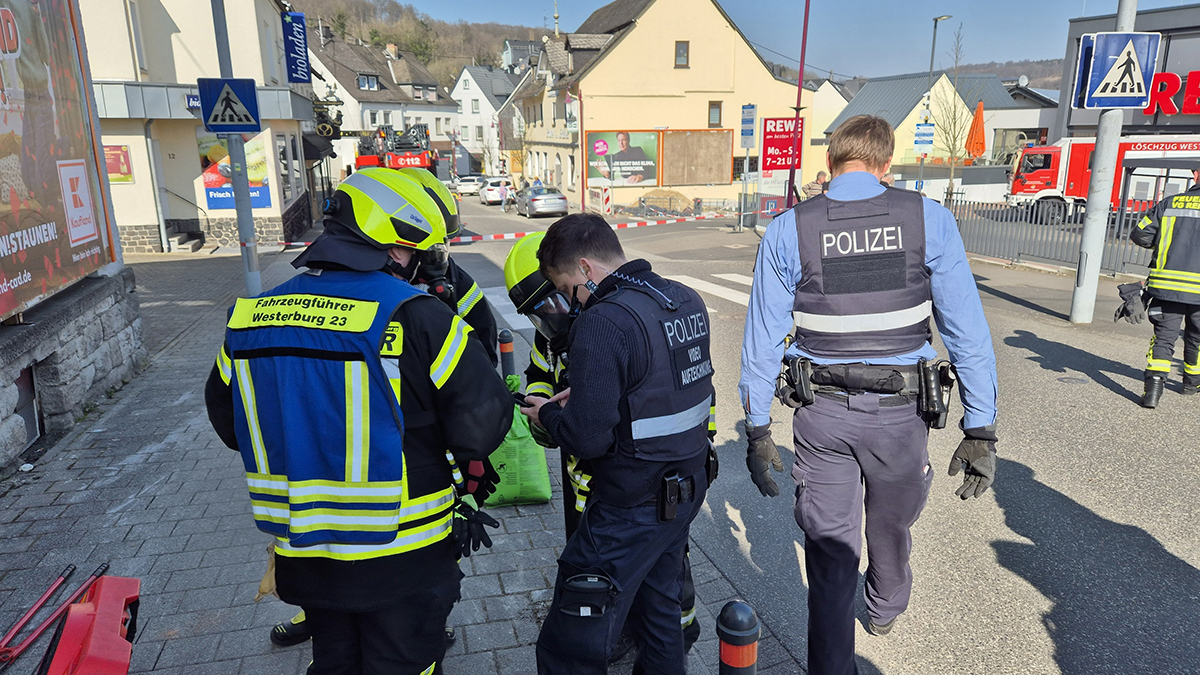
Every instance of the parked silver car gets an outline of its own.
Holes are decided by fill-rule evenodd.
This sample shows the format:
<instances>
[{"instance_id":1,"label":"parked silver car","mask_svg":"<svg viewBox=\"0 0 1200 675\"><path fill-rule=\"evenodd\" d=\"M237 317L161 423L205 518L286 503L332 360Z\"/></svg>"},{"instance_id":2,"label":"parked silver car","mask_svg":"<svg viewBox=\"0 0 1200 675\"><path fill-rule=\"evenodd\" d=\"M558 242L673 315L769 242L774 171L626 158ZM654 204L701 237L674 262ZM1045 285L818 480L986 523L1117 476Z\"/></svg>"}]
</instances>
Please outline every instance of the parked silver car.
<instances>
[{"instance_id":1,"label":"parked silver car","mask_svg":"<svg viewBox=\"0 0 1200 675\"><path fill-rule=\"evenodd\" d=\"M517 213L522 214L529 218L540 215L556 215L565 216L568 212L568 203L566 197L555 187L527 187L518 193L516 200Z\"/></svg>"},{"instance_id":2,"label":"parked silver car","mask_svg":"<svg viewBox=\"0 0 1200 675\"><path fill-rule=\"evenodd\" d=\"M478 194L485 180L483 176L477 175L470 175L466 176L461 176L456 183L454 189L459 195L470 194Z\"/></svg>"}]
</instances>

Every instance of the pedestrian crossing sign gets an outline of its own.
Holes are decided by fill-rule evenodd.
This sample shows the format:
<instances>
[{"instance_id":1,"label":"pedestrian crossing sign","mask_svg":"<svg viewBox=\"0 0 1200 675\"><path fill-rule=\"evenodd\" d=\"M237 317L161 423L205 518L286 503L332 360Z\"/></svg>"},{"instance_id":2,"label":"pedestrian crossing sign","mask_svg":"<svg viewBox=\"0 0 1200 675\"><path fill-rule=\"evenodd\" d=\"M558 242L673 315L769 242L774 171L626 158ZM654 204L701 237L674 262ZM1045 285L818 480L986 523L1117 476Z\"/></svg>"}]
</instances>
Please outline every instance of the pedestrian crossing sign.
<instances>
[{"instance_id":1,"label":"pedestrian crossing sign","mask_svg":"<svg viewBox=\"0 0 1200 675\"><path fill-rule=\"evenodd\" d=\"M259 132L261 128L255 81L251 79L202 78L197 80L201 101L201 112L205 127L208 131L217 133L234 132Z\"/></svg>"},{"instance_id":2,"label":"pedestrian crossing sign","mask_svg":"<svg viewBox=\"0 0 1200 675\"><path fill-rule=\"evenodd\" d=\"M1098 33L1093 36L1090 65L1086 70L1080 69L1080 78L1086 85L1083 107L1089 109L1144 108L1148 103L1160 45L1160 33Z\"/></svg>"}]
</instances>

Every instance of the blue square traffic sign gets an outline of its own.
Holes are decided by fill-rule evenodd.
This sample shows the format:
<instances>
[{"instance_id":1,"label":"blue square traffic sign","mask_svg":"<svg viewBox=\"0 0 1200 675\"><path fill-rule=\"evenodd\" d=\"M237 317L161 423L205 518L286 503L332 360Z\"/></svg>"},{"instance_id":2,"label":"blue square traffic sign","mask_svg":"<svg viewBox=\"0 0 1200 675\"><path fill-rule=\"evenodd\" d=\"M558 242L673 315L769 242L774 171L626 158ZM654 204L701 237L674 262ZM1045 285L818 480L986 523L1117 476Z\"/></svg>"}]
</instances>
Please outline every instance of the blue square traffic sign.
<instances>
[{"instance_id":1,"label":"blue square traffic sign","mask_svg":"<svg viewBox=\"0 0 1200 675\"><path fill-rule=\"evenodd\" d=\"M1098 33L1094 35L1090 68L1087 74L1083 105L1086 109L1144 108L1148 103L1159 50L1161 36L1157 33Z\"/></svg>"},{"instance_id":2,"label":"blue square traffic sign","mask_svg":"<svg viewBox=\"0 0 1200 675\"><path fill-rule=\"evenodd\" d=\"M199 78L197 82L201 100L202 119L207 130L216 133L239 132L259 132L261 128L255 83L253 79L243 79Z\"/></svg>"}]
</instances>

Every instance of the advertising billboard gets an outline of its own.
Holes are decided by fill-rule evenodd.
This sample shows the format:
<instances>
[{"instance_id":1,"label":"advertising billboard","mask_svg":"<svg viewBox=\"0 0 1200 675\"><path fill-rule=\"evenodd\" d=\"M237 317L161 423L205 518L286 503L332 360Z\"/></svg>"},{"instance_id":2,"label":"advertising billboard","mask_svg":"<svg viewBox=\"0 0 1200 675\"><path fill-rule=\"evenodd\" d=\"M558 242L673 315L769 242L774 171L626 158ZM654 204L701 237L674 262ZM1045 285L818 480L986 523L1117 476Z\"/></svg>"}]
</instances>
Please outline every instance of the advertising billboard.
<instances>
[{"instance_id":1,"label":"advertising billboard","mask_svg":"<svg viewBox=\"0 0 1200 675\"><path fill-rule=\"evenodd\" d=\"M73 29L72 6L67 0L10 3L0 9L0 257L0 319L8 317L98 269L111 259L107 249L106 224L97 158L80 56Z\"/></svg>"},{"instance_id":2,"label":"advertising billboard","mask_svg":"<svg viewBox=\"0 0 1200 675\"><path fill-rule=\"evenodd\" d=\"M128 145L104 145L103 148L107 174L110 184L130 184L135 183L131 167L130 150Z\"/></svg>"},{"instance_id":3,"label":"advertising billboard","mask_svg":"<svg viewBox=\"0 0 1200 675\"><path fill-rule=\"evenodd\" d=\"M659 131L644 132L610 131L606 132L587 132L586 139L588 154L588 185L597 187L633 185L651 187L658 186L659 144Z\"/></svg>"},{"instance_id":4,"label":"advertising billboard","mask_svg":"<svg viewBox=\"0 0 1200 675\"><path fill-rule=\"evenodd\" d=\"M197 126L197 141L206 198L206 208L211 210L226 209L235 209L230 162L226 142L216 134ZM266 149L266 136L264 132L257 134L243 134L252 208L266 208L271 206Z\"/></svg>"},{"instance_id":5,"label":"advertising billboard","mask_svg":"<svg viewBox=\"0 0 1200 675\"><path fill-rule=\"evenodd\" d=\"M796 118L766 118L763 120L762 153L760 167L762 171L789 170L793 167L792 155L794 146L803 148L803 126L804 118L799 119L799 144L795 144ZM800 169L800 162L797 158L795 162L795 168Z\"/></svg>"}]
</instances>

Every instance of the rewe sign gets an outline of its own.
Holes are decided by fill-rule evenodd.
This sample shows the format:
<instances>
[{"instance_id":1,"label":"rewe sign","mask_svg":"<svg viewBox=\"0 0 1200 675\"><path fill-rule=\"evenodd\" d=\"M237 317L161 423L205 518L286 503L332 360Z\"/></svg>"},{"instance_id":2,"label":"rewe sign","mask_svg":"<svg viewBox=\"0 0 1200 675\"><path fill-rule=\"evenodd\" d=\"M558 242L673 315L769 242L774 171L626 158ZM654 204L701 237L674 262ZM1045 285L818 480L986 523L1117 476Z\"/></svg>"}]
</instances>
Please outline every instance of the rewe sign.
<instances>
[{"instance_id":1,"label":"rewe sign","mask_svg":"<svg viewBox=\"0 0 1200 675\"><path fill-rule=\"evenodd\" d=\"M799 144L795 141L796 129L796 118L764 118L762 153L760 164L760 169L764 171L788 170L794 167L800 169L800 160L793 160L793 148L798 147L803 147L803 117L799 121Z\"/></svg>"},{"instance_id":2,"label":"rewe sign","mask_svg":"<svg viewBox=\"0 0 1200 675\"><path fill-rule=\"evenodd\" d=\"M1143 109L1143 115L1151 115L1161 111L1164 115L1171 116L1181 113L1187 115L1200 114L1200 71L1192 71L1187 74L1186 85L1179 74L1170 72L1156 73L1153 77L1148 105ZM1183 97L1181 105L1176 105L1174 97L1183 89Z\"/></svg>"}]
</instances>

